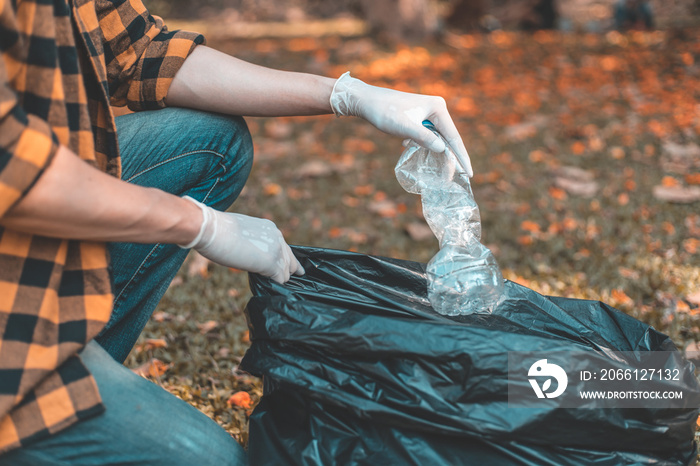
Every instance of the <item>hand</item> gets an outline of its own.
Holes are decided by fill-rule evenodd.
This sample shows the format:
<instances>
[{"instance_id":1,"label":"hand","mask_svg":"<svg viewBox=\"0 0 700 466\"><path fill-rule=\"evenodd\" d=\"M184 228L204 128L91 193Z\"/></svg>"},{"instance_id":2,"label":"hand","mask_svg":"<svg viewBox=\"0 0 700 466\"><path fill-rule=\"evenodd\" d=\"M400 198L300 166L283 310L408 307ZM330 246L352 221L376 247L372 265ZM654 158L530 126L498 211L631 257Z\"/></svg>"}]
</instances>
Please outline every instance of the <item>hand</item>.
<instances>
[{"instance_id":1,"label":"hand","mask_svg":"<svg viewBox=\"0 0 700 466\"><path fill-rule=\"evenodd\" d=\"M202 255L218 264L264 275L279 283L287 282L292 274L303 275L305 271L288 246L278 228L271 221L239 214L217 211L185 195L185 198L193 202L201 208L203 215L203 221L198 235L191 243L182 247L195 249Z\"/></svg>"},{"instance_id":2,"label":"hand","mask_svg":"<svg viewBox=\"0 0 700 466\"><path fill-rule=\"evenodd\" d=\"M365 119L381 130L393 135L411 139L431 151L440 153L445 151L445 144L439 137L421 124L428 119L445 139L468 176L473 176L473 171L467 150L448 112L445 101L441 97L407 93L369 85L345 73L336 82L330 98L331 107L337 116L358 116Z\"/></svg>"}]
</instances>

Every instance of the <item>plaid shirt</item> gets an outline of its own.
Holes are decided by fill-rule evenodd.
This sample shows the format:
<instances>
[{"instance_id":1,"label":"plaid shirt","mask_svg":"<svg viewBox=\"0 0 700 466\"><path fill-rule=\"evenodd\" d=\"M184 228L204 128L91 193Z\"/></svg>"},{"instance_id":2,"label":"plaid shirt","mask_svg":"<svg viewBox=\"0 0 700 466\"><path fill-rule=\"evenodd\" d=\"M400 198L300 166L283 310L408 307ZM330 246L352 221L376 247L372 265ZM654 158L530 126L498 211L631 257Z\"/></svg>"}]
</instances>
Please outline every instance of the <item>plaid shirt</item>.
<instances>
[{"instance_id":1,"label":"plaid shirt","mask_svg":"<svg viewBox=\"0 0 700 466\"><path fill-rule=\"evenodd\" d=\"M120 162L114 121L109 105L128 105L133 111L161 108L174 75L195 46L205 40L198 34L167 30L160 18L152 17L139 0L0 0L0 209L0 218L29 191L50 162L59 145L67 146L87 162L119 178ZM96 242L70 241L24 234L0 227L0 453L42 438L104 410L95 381L76 354L103 328L110 316L113 301L105 244Z\"/></svg>"}]
</instances>

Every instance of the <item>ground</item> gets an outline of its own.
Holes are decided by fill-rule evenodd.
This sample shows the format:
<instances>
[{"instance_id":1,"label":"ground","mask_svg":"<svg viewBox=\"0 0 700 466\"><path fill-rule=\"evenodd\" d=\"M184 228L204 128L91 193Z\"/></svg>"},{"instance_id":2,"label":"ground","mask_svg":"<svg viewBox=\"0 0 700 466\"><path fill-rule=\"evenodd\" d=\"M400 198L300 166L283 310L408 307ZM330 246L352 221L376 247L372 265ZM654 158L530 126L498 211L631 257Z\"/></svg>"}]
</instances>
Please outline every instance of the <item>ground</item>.
<instances>
[{"instance_id":1,"label":"ground","mask_svg":"<svg viewBox=\"0 0 700 466\"><path fill-rule=\"evenodd\" d=\"M347 70L369 83L445 97L471 156L476 174L472 186L481 211L484 243L493 251L506 277L544 294L602 300L670 335L682 351L700 337L700 75L700 36L693 30L587 35L541 32L531 35L499 31L489 35L447 35L443 41L416 47L381 48L367 38L211 39L209 45L258 64L336 76ZM273 219L290 243L341 249L426 262L438 249L437 241L426 232L418 197L404 192L394 178L393 168L402 151L401 142L356 119L326 117L247 119L255 142L256 160L250 180L232 211ZM259 380L236 369L249 341L243 309L249 297L246 274L207 263L191 256L167 293L126 364L140 367L151 379L210 415L244 445L247 440L247 416L262 394Z\"/></svg>"}]
</instances>

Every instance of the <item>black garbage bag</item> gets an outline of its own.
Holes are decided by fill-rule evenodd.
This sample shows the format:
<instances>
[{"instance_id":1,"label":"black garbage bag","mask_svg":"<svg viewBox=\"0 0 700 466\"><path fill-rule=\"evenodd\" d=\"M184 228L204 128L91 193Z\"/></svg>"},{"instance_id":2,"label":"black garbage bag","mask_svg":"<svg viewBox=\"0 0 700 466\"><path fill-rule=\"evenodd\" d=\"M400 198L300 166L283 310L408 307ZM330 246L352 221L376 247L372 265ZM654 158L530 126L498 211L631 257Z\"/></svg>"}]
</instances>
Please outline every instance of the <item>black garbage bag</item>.
<instances>
[{"instance_id":1,"label":"black garbage bag","mask_svg":"<svg viewBox=\"0 0 700 466\"><path fill-rule=\"evenodd\" d=\"M249 457L252 465L416 464L421 465L561 465L690 464L695 458L694 428L698 414L697 404L678 409L603 408L597 409L546 407L514 409L508 405L508 351L586 351L603 356L611 351L677 351L671 340L647 325L600 302L543 296L525 287L507 281L505 299L492 314L446 317L432 311L426 294L425 264L331 250L296 247L294 251L307 272L282 286L260 276L251 275L252 298L246 308L252 343L241 364L241 369L263 377L264 395L250 418ZM681 368L683 387L698 393L698 384L691 364Z\"/></svg>"}]
</instances>

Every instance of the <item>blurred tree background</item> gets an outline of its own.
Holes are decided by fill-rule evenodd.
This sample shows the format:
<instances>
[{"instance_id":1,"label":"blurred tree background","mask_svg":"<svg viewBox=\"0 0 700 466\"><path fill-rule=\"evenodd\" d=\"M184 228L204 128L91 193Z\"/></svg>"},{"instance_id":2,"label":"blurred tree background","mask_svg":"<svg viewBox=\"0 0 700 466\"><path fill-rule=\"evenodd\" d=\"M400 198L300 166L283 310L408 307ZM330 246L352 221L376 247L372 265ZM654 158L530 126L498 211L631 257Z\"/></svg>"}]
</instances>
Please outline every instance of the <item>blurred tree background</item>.
<instances>
[{"instance_id":1,"label":"blurred tree background","mask_svg":"<svg viewBox=\"0 0 700 466\"><path fill-rule=\"evenodd\" d=\"M268 22L297 22L344 17L366 21L371 31L382 39L393 40L419 40L443 33L447 27L464 30L490 30L501 27L506 29L575 28L591 30L602 30L612 23L612 11L617 0L338 0L334 1L314 0L201 0L197 2L182 0L145 0L146 4L153 13L172 19L200 19L226 23L234 27L236 23ZM700 12L700 0L649 0L660 28L677 27L697 23Z\"/></svg>"}]
</instances>

